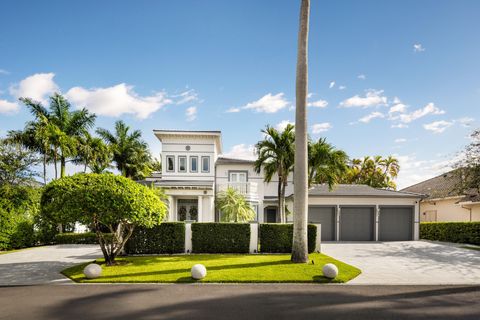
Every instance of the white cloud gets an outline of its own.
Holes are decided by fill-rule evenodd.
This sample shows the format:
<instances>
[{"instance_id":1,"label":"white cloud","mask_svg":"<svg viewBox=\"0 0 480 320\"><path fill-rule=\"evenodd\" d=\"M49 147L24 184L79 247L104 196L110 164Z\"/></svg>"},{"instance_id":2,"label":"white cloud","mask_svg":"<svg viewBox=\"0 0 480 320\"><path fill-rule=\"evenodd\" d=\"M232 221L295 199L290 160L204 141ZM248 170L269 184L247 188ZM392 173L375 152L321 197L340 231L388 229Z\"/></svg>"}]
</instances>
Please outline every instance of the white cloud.
<instances>
[{"instance_id":1,"label":"white cloud","mask_svg":"<svg viewBox=\"0 0 480 320\"><path fill-rule=\"evenodd\" d=\"M284 97L284 93L279 93L275 95L269 93L258 100L251 102L244 106L239 108L230 108L228 112L238 112L237 109L251 109L255 111L255 112L274 113L286 107L289 103Z\"/></svg>"},{"instance_id":2,"label":"white cloud","mask_svg":"<svg viewBox=\"0 0 480 320\"><path fill-rule=\"evenodd\" d=\"M320 99L320 100L309 102L307 104L308 107L324 108L327 107L328 103L326 100L324 100Z\"/></svg>"},{"instance_id":3,"label":"white cloud","mask_svg":"<svg viewBox=\"0 0 480 320\"><path fill-rule=\"evenodd\" d=\"M24 97L33 99L34 101L38 101L47 104L48 102L48 96L49 96L56 92L59 92L59 88L53 79L55 75L54 73L37 73L26 78L22 80L17 84L10 87L10 94L16 98Z\"/></svg>"},{"instance_id":4,"label":"white cloud","mask_svg":"<svg viewBox=\"0 0 480 320\"><path fill-rule=\"evenodd\" d=\"M398 138L393 141L396 143L405 143L407 140L408 139L402 138Z\"/></svg>"},{"instance_id":5,"label":"white cloud","mask_svg":"<svg viewBox=\"0 0 480 320\"><path fill-rule=\"evenodd\" d=\"M343 90L347 88L345 87L347 86L341 85L337 88L339 88L339 90Z\"/></svg>"},{"instance_id":6,"label":"white cloud","mask_svg":"<svg viewBox=\"0 0 480 320\"><path fill-rule=\"evenodd\" d=\"M391 125L391 128L408 128L408 125L401 123L397 124L395 124Z\"/></svg>"},{"instance_id":7,"label":"white cloud","mask_svg":"<svg viewBox=\"0 0 480 320\"><path fill-rule=\"evenodd\" d=\"M314 134L318 134L322 132L325 132L329 130L333 127L330 123L326 122L325 123L321 123L315 124L312 125L312 133Z\"/></svg>"},{"instance_id":8,"label":"white cloud","mask_svg":"<svg viewBox=\"0 0 480 320\"><path fill-rule=\"evenodd\" d=\"M464 118L457 119L456 122L460 123L461 126L469 128L475 120L474 118L468 117L462 117Z\"/></svg>"},{"instance_id":9,"label":"white cloud","mask_svg":"<svg viewBox=\"0 0 480 320\"><path fill-rule=\"evenodd\" d=\"M445 111L438 108L433 104L435 103L428 103L424 108L418 109L410 113L400 114L398 117L399 121L405 123L409 123L420 118L430 114L439 115L443 114L446 112ZM392 118L394 120L398 118Z\"/></svg>"},{"instance_id":10,"label":"white cloud","mask_svg":"<svg viewBox=\"0 0 480 320\"><path fill-rule=\"evenodd\" d=\"M253 145L239 144L237 144L232 147L228 152L223 154L222 156L229 158L242 159L253 160L257 159L254 152L255 150Z\"/></svg>"},{"instance_id":11,"label":"white cloud","mask_svg":"<svg viewBox=\"0 0 480 320\"><path fill-rule=\"evenodd\" d=\"M425 50L425 48L421 45L423 44L418 43L416 44L414 44L413 47L414 52L424 52Z\"/></svg>"},{"instance_id":12,"label":"white cloud","mask_svg":"<svg viewBox=\"0 0 480 320\"><path fill-rule=\"evenodd\" d=\"M339 106L347 108L354 107L360 107L364 108L377 106L386 105L387 103L387 98L383 94L383 90L367 90L365 97L360 97L358 94L341 102Z\"/></svg>"},{"instance_id":13,"label":"white cloud","mask_svg":"<svg viewBox=\"0 0 480 320\"><path fill-rule=\"evenodd\" d=\"M397 181L398 189L401 189L423 181L448 171L452 169L452 165L455 161L455 159L439 158L435 159L423 160L417 159L416 154L400 155L395 154L394 156L399 160L400 169Z\"/></svg>"},{"instance_id":14,"label":"white cloud","mask_svg":"<svg viewBox=\"0 0 480 320\"><path fill-rule=\"evenodd\" d=\"M0 113L8 114L17 112L19 109L20 108L18 104L14 102L8 102L10 101L0 99Z\"/></svg>"},{"instance_id":15,"label":"white cloud","mask_svg":"<svg viewBox=\"0 0 480 320\"><path fill-rule=\"evenodd\" d=\"M10 72L4 69L0 69L0 74L3 75L9 75L10 73Z\"/></svg>"},{"instance_id":16,"label":"white cloud","mask_svg":"<svg viewBox=\"0 0 480 320\"><path fill-rule=\"evenodd\" d=\"M196 119L197 113L197 107L193 106L188 108L187 108L185 113L187 122L188 121L192 121Z\"/></svg>"},{"instance_id":17,"label":"white cloud","mask_svg":"<svg viewBox=\"0 0 480 320\"><path fill-rule=\"evenodd\" d=\"M172 97L175 101L175 104L179 105L191 102L195 102L199 101L198 95L197 93L194 89L190 89L188 90L183 92L177 95L173 95Z\"/></svg>"},{"instance_id":18,"label":"white cloud","mask_svg":"<svg viewBox=\"0 0 480 320\"><path fill-rule=\"evenodd\" d=\"M233 107L229 109L225 112L230 113L237 113L241 111L241 110L242 109Z\"/></svg>"},{"instance_id":19,"label":"white cloud","mask_svg":"<svg viewBox=\"0 0 480 320\"><path fill-rule=\"evenodd\" d=\"M331 81L329 85L329 89L332 89L335 85L335 81Z\"/></svg>"},{"instance_id":20,"label":"white cloud","mask_svg":"<svg viewBox=\"0 0 480 320\"><path fill-rule=\"evenodd\" d=\"M366 79L366 75L362 74L358 75L357 78L361 80L365 80Z\"/></svg>"},{"instance_id":21,"label":"white cloud","mask_svg":"<svg viewBox=\"0 0 480 320\"><path fill-rule=\"evenodd\" d=\"M288 124L294 125L294 122L288 120L284 120L282 121L275 126L276 129L280 131L282 131L286 128Z\"/></svg>"},{"instance_id":22,"label":"white cloud","mask_svg":"<svg viewBox=\"0 0 480 320\"><path fill-rule=\"evenodd\" d=\"M126 114L132 114L140 119L144 119L164 106L173 102L168 98L165 92L156 92L150 96L140 96L133 90L133 86L122 83L111 87L86 89L82 87L73 87L66 93L66 97L77 107L86 107L91 111L99 115L117 117Z\"/></svg>"},{"instance_id":23,"label":"white cloud","mask_svg":"<svg viewBox=\"0 0 480 320\"><path fill-rule=\"evenodd\" d=\"M401 102L401 100L397 97L395 97L393 101L393 105L390 107L389 111L389 115L392 115L396 113L405 113L407 110L407 106Z\"/></svg>"},{"instance_id":24,"label":"white cloud","mask_svg":"<svg viewBox=\"0 0 480 320\"><path fill-rule=\"evenodd\" d=\"M368 115L363 117L359 119L359 122L368 123L372 120L376 118L384 118L384 114L380 112L373 112L369 114Z\"/></svg>"},{"instance_id":25,"label":"white cloud","mask_svg":"<svg viewBox=\"0 0 480 320\"><path fill-rule=\"evenodd\" d=\"M436 121L428 124L424 124L423 126L425 130L431 131L436 134L438 134L444 132L445 130L453 125L453 122L450 122L442 120L440 121Z\"/></svg>"}]
</instances>

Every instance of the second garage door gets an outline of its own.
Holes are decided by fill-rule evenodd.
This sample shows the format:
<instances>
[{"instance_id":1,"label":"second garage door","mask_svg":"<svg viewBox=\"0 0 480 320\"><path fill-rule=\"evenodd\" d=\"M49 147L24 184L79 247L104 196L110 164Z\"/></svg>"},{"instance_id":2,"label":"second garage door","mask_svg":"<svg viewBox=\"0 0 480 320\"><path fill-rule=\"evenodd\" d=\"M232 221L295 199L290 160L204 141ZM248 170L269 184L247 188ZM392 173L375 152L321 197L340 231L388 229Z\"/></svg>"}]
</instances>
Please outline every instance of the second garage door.
<instances>
[{"instance_id":1,"label":"second garage door","mask_svg":"<svg viewBox=\"0 0 480 320\"><path fill-rule=\"evenodd\" d=\"M336 240L335 237L335 223L336 225L335 216L335 207L310 206L309 205L308 212L308 221L312 223L321 223L321 241L332 241Z\"/></svg>"},{"instance_id":2,"label":"second garage door","mask_svg":"<svg viewBox=\"0 0 480 320\"><path fill-rule=\"evenodd\" d=\"M340 222L340 240L345 241L374 241L374 207L341 207Z\"/></svg>"},{"instance_id":3,"label":"second garage door","mask_svg":"<svg viewBox=\"0 0 480 320\"><path fill-rule=\"evenodd\" d=\"M379 224L379 241L404 241L413 239L413 207L380 207Z\"/></svg>"}]
</instances>

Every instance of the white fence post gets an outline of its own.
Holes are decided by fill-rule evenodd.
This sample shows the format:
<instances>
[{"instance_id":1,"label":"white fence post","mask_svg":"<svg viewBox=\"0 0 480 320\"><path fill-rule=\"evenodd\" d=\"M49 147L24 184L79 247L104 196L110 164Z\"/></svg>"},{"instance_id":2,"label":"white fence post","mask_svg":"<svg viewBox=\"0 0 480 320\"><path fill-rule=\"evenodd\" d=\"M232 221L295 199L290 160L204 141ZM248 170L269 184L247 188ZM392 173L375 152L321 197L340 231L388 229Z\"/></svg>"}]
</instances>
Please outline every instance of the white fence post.
<instances>
[{"instance_id":1,"label":"white fence post","mask_svg":"<svg viewBox=\"0 0 480 320\"><path fill-rule=\"evenodd\" d=\"M189 222L186 222L185 225L185 253L191 253L192 251L192 234L191 225L193 225Z\"/></svg>"},{"instance_id":2,"label":"white fence post","mask_svg":"<svg viewBox=\"0 0 480 320\"><path fill-rule=\"evenodd\" d=\"M317 229L316 237L315 242L315 252L321 252L321 224L315 224L315 225Z\"/></svg>"},{"instance_id":3,"label":"white fence post","mask_svg":"<svg viewBox=\"0 0 480 320\"><path fill-rule=\"evenodd\" d=\"M257 223L250 223L250 239L249 252L252 253L257 253L258 251L258 228L259 224Z\"/></svg>"}]
</instances>

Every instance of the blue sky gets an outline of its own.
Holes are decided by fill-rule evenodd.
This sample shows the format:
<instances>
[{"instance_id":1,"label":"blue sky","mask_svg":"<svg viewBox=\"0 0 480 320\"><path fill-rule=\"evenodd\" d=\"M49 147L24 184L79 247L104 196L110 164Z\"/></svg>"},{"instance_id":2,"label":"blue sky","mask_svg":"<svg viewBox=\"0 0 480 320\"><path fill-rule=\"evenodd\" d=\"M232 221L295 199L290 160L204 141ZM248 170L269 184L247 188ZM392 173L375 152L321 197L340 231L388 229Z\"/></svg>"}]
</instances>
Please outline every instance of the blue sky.
<instances>
[{"instance_id":1,"label":"blue sky","mask_svg":"<svg viewBox=\"0 0 480 320\"><path fill-rule=\"evenodd\" d=\"M30 116L16 98L27 95L43 101L53 91L64 92L76 108L85 106L99 115L97 126L111 128L115 120L122 119L136 129L140 129L156 156L162 147L152 134L152 129L191 129L222 130L224 150L230 156L249 157L254 144L261 138L260 130L267 124L278 126L294 120L295 72L299 1L40 1L7 1L0 2L0 136L12 129L21 129ZM324 1L312 0L309 59L309 124L312 137L326 136L329 141L353 157L368 155L396 155L401 161L400 186L405 186L446 170L450 161L468 141L468 135L480 122L480 44L478 40L480 1Z\"/></svg>"}]
</instances>

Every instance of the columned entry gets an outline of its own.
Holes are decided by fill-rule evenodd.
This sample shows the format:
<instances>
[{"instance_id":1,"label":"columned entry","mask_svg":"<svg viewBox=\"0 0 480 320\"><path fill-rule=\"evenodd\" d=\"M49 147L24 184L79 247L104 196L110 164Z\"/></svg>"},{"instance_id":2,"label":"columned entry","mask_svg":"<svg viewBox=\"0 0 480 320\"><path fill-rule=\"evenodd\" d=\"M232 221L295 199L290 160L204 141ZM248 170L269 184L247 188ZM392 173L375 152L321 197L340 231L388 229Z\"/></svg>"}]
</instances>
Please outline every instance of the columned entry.
<instances>
[{"instance_id":1,"label":"columned entry","mask_svg":"<svg viewBox=\"0 0 480 320\"><path fill-rule=\"evenodd\" d=\"M178 199L177 206L177 217L178 221L184 221L188 220L195 221L199 221L198 212L199 208L198 203L199 205L199 200L197 199Z\"/></svg>"}]
</instances>

